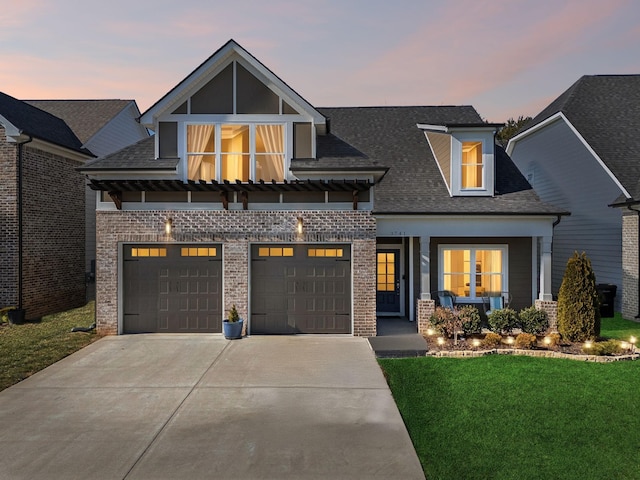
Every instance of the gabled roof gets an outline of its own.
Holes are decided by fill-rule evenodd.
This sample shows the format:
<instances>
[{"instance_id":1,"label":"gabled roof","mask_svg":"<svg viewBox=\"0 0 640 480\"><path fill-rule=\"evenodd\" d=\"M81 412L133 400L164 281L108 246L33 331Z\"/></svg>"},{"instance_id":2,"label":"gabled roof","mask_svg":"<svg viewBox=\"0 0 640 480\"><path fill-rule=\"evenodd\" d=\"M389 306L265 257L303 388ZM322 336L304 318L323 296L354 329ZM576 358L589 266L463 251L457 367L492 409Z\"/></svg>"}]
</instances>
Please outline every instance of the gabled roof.
<instances>
[{"instance_id":1,"label":"gabled roof","mask_svg":"<svg viewBox=\"0 0 640 480\"><path fill-rule=\"evenodd\" d=\"M636 198L640 197L639 182L640 178L640 104L640 75L584 75L527 124L522 132L512 140L515 142L541 127L555 115L564 116L624 188L628 192Z\"/></svg>"},{"instance_id":2,"label":"gabled roof","mask_svg":"<svg viewBox=\"0 0 640 480\"><path fill-rule=\"evenodd\" d=\"M131 100L109 99L102 100L23 100L28 104L50 113L64 120L67 124L84 144L85 144L101 129L112 119L130 105L135 102Z\"/></svg>"},{"instance_id":3,"label":"gabled roof","mask_svg":"<svg viewBox=\"0 0 640 480\"><path fill-rule=\"evenodd\" d=\"M156 119L163 114L171 111L185 101L188 94L193 93L216 75L222 67L226 66L234 55L242 59L257 69L266 80L270 87L280 91L291 98L313 118L316 124L324 124L325 120L314 107L263 64L235 41L231 39L213 54L171 90L140 116L140 123L152 129Z\"/></svg>"},{"instance_id":4,"label":"gabled roof","mask_svg":"<svg viewBox=\"0 0 640 480\"><path fill-rule=\"evenodd\" d=\"M22 133L56 145L80 152L84 154L90 153L82 148L82 143L65 121L51 114L8 95L0 92L0 121L4 126L8 134L18 135Z\"/></svg>"},{"instance_id":5,"label":"gabled roof","mask_svg":"<svg viewBox=\"0 0 640 480\"><path fill-rule=\"evenodd\" d=\"M452 123L477 125L483 121L472 106L424 106L420 107L373 107L319 108L320 112L331 120L331 134L317 137L317 159L292 160L291 170L301 179L306 181L306 172L333 172L332 179L341 178L336 172L387 172L376 186L374 212L381 214L524 215L559 215L568 213L542 202L502 148L496 145L496 194L492 197L454 197L450 196L423 132L417 125L422 123L437 124ZM154 138L150 137L103 158L89 163L78 169L86 173L125 170L154 171L175 169L179 159L154 159ZM157 188L169 188L165 183ZM205 188L219 188L215 185Z\"/></svg>"},{"instance_id":6,"label":"gabled roof","mask_svg":"<svg viewBox=\"0 0 640 480\"><path fill-rule=\"evenodd\" d=\"M456 214L555 215L567 213L555 207L542 202L502 148L496 146L496 194L492 197L451 197L424 134L417 124L443 125L461 124L478 126L483 121L472 106L418 106L414 107L379 107L319 108L321 112L330 119L332 134L324 138L319 137L317 147L318 160L294 161L295 166L302 167L330 168L348 165L364 167L388 167L388 172L375 189L375 199L374 212L380 214Z\"/></svg>"}]
</instances>

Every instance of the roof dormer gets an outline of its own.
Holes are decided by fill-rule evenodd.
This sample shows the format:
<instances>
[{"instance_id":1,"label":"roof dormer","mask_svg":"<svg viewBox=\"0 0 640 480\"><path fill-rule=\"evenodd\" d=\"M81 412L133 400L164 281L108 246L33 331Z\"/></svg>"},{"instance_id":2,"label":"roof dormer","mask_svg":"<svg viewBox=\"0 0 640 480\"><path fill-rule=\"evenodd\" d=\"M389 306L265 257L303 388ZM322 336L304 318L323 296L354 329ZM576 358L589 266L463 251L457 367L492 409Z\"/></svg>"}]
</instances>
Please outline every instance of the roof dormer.
<instances>
[{"instance_id":1,"label":"roof dormer","mask_svg":"<svg viewBox=\"0 0 640 480\"><path fill-rule=\"evenodd\" d=\"M495 145L494 136L501 124L479 123L481 124L454 124L438 125L418 124L418 128L422 129L429 144L451 196L494 196L495 172Z\"/></svg>"}]
</instances>

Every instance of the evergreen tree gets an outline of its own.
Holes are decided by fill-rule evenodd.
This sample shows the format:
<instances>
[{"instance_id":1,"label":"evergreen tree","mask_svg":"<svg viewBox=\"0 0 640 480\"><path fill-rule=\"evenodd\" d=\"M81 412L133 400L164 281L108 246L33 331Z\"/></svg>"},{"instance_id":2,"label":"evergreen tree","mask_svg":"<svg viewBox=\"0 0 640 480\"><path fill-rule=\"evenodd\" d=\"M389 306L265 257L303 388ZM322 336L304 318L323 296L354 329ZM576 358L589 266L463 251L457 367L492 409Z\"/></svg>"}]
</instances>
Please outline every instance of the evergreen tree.
<instances>
[{"instance_id":1,"label":"evergreen tree","mask_svg":"<svg viewBox=\"0 0 640 480\"><path fill-rule=\"evenodd\" d=\"M568 261L558 298L558 330L562 337L571 341L583 341L596 338L600 333L600 322L599 299L596 287L596 279L589 259L584 252L581 254L575 253Z\"/></svg>"}]
</instances>

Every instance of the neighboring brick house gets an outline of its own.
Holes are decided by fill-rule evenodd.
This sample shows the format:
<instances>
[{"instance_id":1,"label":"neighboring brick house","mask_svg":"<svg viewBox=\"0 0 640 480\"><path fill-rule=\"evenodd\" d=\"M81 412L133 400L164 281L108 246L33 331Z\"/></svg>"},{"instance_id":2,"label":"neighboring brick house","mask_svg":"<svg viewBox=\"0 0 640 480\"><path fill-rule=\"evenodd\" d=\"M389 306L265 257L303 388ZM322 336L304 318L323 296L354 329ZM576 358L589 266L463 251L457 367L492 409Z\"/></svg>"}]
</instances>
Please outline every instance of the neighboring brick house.
<instances>
[{"instance_id":1,"label":"neighboring brick house","mask_svg":"<svg viewBox=\"0 0 640 480\"><path fill-rule=\"evenodd\" d=\"M597 283L617 285L615 311L621 311L624 318L631 319L640 314L638 247L638 218L640 207L640 136L640 75L587 75L579 79L525 126L524 130L510 140L507 150L514 162L532 185L542 200L571 211L571 216L565 219L555 228L553 250L553 291L558 293L567 262L574 251L585 252L591 260ZM612 204L621 208L611 208Z\"/></svg>"},{"instance_id":2,"label":"neighboring brick house","mask_svg":"<svg viewBox=\"0 0 640 480\"><path fill-rule=\"evenodd\" d=\"M82 143L64 121L52 115L0 92L0 307L18 307L30 319L85 304L85 271L84 266L85 244L85 186L82 176L75 169L94 156L82 147Z\"/></svg>"},{"instance_id":3,"label":"neighboring brick house","mask_svg":"<svg viewBox=\"0 0 640 480\"><path fill-rule=\"evenodd\" d=\"M495 145L494 135L498 125L485 123L471 106L315 108L232 39L150 108L139 118L142 125L156 132L155 136L89 163L80 169L101 196L97 213L97 322L100 333L173 332L220 332L223 316L235 303L251 334L318 333L375 336L377 315L391 315L415 321L421 328L434 306L432 290L454 290L459 301L479 306L487 292L509 291L516 309L535 303L553 308L550 279L552 227L566 211L541 202L503 150Z\"/></svg>"},{"instance_id":4,"label":"neighboring brick house","mask_svg":"<svg viewBox=\"0 0 640 480\"><path fill-rule=\"evenodd\" d=\"M84 149L88 150L98 158L117 151L142 139L149 137L149 132L137 120L141 114L135 100L105 99L95 99L93 100L24 100L26 103L45 111L65 121L81 142ZM86 191L85 238L85 270L87 274L87 296L91 300L95 295L93 279L95 272L95 228L96 192L87 186Z\"/></svg>"}]
</instances>

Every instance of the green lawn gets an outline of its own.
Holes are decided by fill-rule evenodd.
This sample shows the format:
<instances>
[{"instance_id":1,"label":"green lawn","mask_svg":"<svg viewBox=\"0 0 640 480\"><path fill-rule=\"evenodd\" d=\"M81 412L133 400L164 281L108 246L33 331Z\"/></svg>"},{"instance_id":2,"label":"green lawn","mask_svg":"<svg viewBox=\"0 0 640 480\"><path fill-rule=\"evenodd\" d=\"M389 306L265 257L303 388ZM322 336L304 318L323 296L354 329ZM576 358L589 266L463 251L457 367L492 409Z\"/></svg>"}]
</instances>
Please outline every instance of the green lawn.
<instances>
[{"instance_id":1,"label":"green lawn","mask_svg":"<svg viewBox=\"0 0 640 480\"><path fill-rule=\"evenodd\" d=\"M601 322L601 337L607 338L618 339L628 341L630 336L635 336L640 341L640 323L624 320L619 312L612 318L603 318Z\"/></svg>"},{"instance_id":2,"label":"green lawn","mask_svg":"<svg viewBox=\"0 0 640 480\"><path fill-rule=\"evenodd\" d=\"M425 357L412 359L384 359L380 361L428 479L639 479L640 472L640 362L590 363L567 360L503 356L459 359Z\"/></svg>"},{"instance_id":3,"label":"green lawn","mask_svg":"<svg viewBox=\"0 0 640 480\"><path fill-rule=\"evenodd\" d=\"M626 361L602 364L556 359L496 355L486 357L462 359L428 357L405 359L380 359L381 364L428 479L640 479L640 361ZM627 340L631 334L640 334L639 324L616 318L603 320L602 336Z\"/></svg>"},{"instance_id":4,"label":"green lawn","mask_svg":"<svg viewBox=\"0 0 640 480\"><path fill-rule=\"evenodd\" d=\"M90 326L94 321L94 303L91 302L84 307L57 314L46 316L38 323L26 323L22 325L11 325L5 322L0 324L0 391L28 377L89 344L97 338L96 333L71 333L72 328L78 326Z\"/></svg>"}]
</instances>

